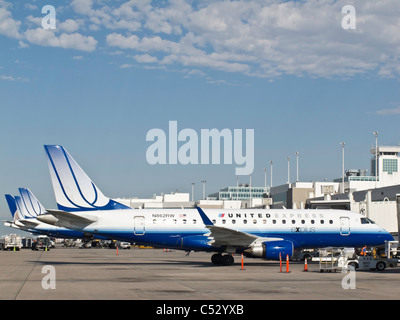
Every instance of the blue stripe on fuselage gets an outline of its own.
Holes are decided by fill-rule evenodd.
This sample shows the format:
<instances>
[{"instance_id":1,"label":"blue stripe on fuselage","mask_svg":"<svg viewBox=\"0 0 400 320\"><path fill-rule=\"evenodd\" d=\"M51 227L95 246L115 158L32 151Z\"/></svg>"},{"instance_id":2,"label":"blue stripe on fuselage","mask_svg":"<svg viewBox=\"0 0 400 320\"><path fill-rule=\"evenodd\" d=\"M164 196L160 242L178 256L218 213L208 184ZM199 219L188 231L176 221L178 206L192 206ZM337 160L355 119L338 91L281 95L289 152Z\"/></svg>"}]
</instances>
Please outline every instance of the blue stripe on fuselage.
<instances>
[{"instance_id":1,"label":"blue stripe on fuselage","mask_svg":"<svg viewBox=\"0 0 400 320\"><path fill-rule=\"evenodd\" d=\"M293 242L295 248L321 248L330 246L337 247L361 247L365 245L372 246L383 245L386 240L393 240L390 234L381 232L371 233L366 233L354 231L347 235L343 236L335 232L307 233L309 234L299 233L272 232L266 233L252 233L259 237L264 237L281 238ZM218 248L210 247L207 243L208 239L205 235L207 231L201 233L195 232L180 232L175 234L170 232L153 232L155 231L146 232L142 235L136 235L131 231L127 232L121 231L110 231L102 231L100 235L110 238L123 241L135 242L139 244L144 244L159 247L169 247L185 249L192 249L208 251L218 250ZM188 242L184 239L193 240L197 240ZM190 246L186 246L189 242Z\"/></svg>"}]
</instances>

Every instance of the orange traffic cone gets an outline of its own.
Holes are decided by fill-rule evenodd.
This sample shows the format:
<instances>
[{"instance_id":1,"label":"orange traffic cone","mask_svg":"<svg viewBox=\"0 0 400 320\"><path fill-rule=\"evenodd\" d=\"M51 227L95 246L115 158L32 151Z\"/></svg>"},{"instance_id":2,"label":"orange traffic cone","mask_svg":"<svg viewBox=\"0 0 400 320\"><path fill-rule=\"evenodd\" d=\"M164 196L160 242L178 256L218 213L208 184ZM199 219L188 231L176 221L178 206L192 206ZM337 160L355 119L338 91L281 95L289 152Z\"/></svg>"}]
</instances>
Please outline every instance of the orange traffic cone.
<instances>
[{"instance_id":1,"label":"orange traffic cone","mask_svg":"<svg viewBox=\"0 0 400 320\"><path fill-rule=\"evenodd\" d=\"M287 254L286 259L286 273L289 273L289 257Z\"/></svg>"},{"instance_id":2,"label":"orange traffic cone","mask_svg":"<svg viewBox=\"0 0 400 320\"><path fill-rule=\"evenodd\" d=\"M304 272L307 272L308 271L307 258L305 259Z\"/></svg>"}]
</instances>

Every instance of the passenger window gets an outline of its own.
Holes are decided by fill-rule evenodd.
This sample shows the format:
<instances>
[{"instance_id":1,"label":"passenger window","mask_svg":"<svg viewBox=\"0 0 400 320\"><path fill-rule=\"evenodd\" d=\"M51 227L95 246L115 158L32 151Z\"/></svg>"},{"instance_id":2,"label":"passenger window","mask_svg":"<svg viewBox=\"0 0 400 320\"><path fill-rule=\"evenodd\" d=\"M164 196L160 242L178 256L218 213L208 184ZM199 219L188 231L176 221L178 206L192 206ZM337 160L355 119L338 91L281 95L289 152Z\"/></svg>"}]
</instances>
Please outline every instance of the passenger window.
<instances>
[{"instance_id":1,"label":"passenger window","mask_svg":"<svg viewBox=\"0 0 400 320\"><path fill-rule=\"evenodd\" d=\"M186 224L187 222L187 220L185 218L183 221L183 224Z\"/></svg>"},{"instance_id":2,"label":"passenger window","mask_svg":"<svg viewBox=\"0 0 400 320\"><path fill-rule=\"evenodd\" d=\"M266 224L267 222L267 220L265 219L263 219L263 224Z\"/></svg>"},{"instance_id":3,"label":"passenger window","mask_svg":"<svg viewBox=\"0 0 400 320\"><path fill-rule=\"evenodd\" d=\"M329 223L332 224L333 224L333 220L329 220Z\"/></svg>"},{"instance_id":4,"label":"passenger window","mask_svg":"<svg viewBox=\"0 0 400 320\"><path fill-rule=\"evenodd\" d=\"M286 220L282 220L282 224L286 224Z\"/></svg>"},{"instance_id":5,"label":"passenger window","mask_svg":"<svg viewBox=\"0 0 400 320\"><path fill-rule=\"evenodd\" d=\"M236 224L236 220L232 220L232 224Z\"/></svg>"},{"instance_id":6,"label":"passenger window","mask_svg":"<svg viewBox=\"0 0 400 320\"><path fill-rule=\"evenodd\" d=\"M301 223L304 224L305 224L305 220L301 220Z\"/></svg>"},{"instance_id":7,"label":"passenger window","mask_svg":"<svg viewBox=\"0 0 400 320\"><path fill-rule=\"evenodd\" d=\"M324 224L324 220L320 220L320 223L323 224Z\"/></svg>"},{"instance_id":8,"label":"passenger window","mask_svg":"<svg viewBox=\"0 0 400 320\"><path fill-rule=\"evenodd\" d=\"M297 222L294 220L292 220L292 224L295 224Z\"/></svg>"},{"instance_id":9,"label":"passenger window","mask_svg":"<svg viewBox=\"0 0 400 320\"><path fill-rule=\"evenodd\" d=\"M193 224L196 224L197 222L197 220L195 219L193 219Z\"/></svg>"},{"instance_id":10,"label":"passenger window","mask_svg":"<svg viewBox=\"0 0 400 320\"><path fill-rule=\"evenodd\" d=\"M226 220L222 220L222 224L226 224Z\"/></svg>"},{"instance_id":11,"label":"passenger window","mask_svg":"<svg viewBox=\"0 0 400 320\"><path fill-rule=\"evenodd\" d=\"M157 220L155 219L153 219L153 224L156 224Z\"/></svg>"},{"instance_id":12,"label":"passenger window","mask_svg":"<svg viewBox=\"0 0 400 320\"><path fill-rule=\"evenodd\" d=\"M316 222L313 220L311 220L311 224L314 224Z\"/></svg>"},{"instance_id":13,"label":"passenger window","mask_svg":"<svg viewBox=\"0 0 400 320\"><path fill-rule=\"evenodd\" d=\"M243 220L243 223L246 224L247 224L247 220Z\"/></svg>"},{"instance_id":14,"label":"passenger window","mask_svg":"<svg viewBox=\"0 0 400 320\"><path fill-rule=\"evenodd\" d=\"M215 224L216 222L215 218L213 221L212 219L212 223Z\"/></svg>"},{"instance_id":15,"label":"passenger window","mask_svg":"<svg viewBox=\"0 0 400 320\"><path fill-rule=\"evenodd\" d=\"M276 220L273 220L273 224L276 224Z\"/></svg>"},{"instance_id":16,"label":"passenger window","mask_svg":"<svg viewBox=\"0 0 400 320\"><path fill-rule=\"evenodd\" d=\"M253 221L253 224L257 224L257 220L255 218Z\"/></svg>"}]
</instances>

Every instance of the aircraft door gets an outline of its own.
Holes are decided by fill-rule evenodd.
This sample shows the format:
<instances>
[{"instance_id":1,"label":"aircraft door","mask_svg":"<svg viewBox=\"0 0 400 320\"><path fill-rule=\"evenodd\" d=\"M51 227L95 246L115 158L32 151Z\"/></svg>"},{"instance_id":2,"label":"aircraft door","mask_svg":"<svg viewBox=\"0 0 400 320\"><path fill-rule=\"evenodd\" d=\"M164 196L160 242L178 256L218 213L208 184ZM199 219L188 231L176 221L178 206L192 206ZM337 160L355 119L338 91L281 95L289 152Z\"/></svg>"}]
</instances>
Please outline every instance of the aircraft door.
<instances>
[{"instance_id":1,"label":"aircraft door","mask_svg":"<svg viewBox=\"0 0 400 320\"><path fill-rule=\"evenodd\" d=\"M346 217L340 217L340 234L343 236L348 236L350 233L350 218Z\"/></svg>"},{"instance_id":2,"label":"aircraft door","mask_svg":"<svg viewBox=\"0 0 400 320\"><path fill-rule=\"evenodd\" d=\"M134 217L134 235L141 236L145 234L145 218L142 216L136 216L138 217Z\"/></svg>"}]
</instances>

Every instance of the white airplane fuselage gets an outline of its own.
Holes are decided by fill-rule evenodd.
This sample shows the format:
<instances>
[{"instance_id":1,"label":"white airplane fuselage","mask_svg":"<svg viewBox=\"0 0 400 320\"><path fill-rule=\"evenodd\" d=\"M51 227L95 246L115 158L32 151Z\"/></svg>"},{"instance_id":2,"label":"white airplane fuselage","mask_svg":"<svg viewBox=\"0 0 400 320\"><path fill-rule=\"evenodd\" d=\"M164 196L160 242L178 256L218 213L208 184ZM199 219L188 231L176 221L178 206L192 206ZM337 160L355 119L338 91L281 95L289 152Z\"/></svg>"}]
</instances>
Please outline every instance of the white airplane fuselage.
<instances>
[{"instance_id":1,"label":"white airplane fuselage","mask_svg":"<svg viewBox=\"0 0 400 320\"><path fill-rule=\"evenodd\" d=\"M330 246L337 247L354 247L383 245L386 240L394 240L389 233L360 214L343 210L318 210L248 209L235 210L227 209L208 209L204 211L215 226L231 229L254 235L261 238L281 238L292 242L295 248L321 248ZM161 247L167 247L188 250L218 251L222 248L215 247L210 244L209 231L196 209L149 209L133 210L94 211L81 213L85 216L94 217L97 221L77 230L120 240Z\"/></svg>"}]
</instances>

